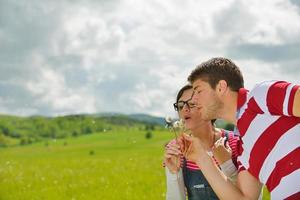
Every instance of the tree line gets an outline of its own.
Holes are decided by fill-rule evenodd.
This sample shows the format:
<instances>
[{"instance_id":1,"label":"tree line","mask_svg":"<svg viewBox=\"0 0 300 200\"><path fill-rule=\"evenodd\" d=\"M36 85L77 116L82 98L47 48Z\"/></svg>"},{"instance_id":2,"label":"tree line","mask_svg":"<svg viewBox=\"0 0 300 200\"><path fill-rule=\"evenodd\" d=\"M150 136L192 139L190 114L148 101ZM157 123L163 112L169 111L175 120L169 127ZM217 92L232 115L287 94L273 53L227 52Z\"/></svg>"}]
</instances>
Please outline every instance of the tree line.
<instances>
[{"instance_id":1,"label":"tree line","mask_svg":"<svg viewBox=\"0 0 300 200\"><path fill-rule=\"evenodd\" d=\"M0 115L0 147L10 146L10 141L14 141L19 144L23 145L28 144L46 139L59 139L69 137L76 137L82 135L90 134L98 132L106 132L110 131L115 128L120 127L126 128L135 127L139 127L139 129L150 130L154 130L156 125L154 124L143 122L128 118L126 115L113 116L109 116L103 117L104 116L82 115L74 115L55 117L31 116L33 117L20 117L14 116Z\"/></svg>"}]
</instances>

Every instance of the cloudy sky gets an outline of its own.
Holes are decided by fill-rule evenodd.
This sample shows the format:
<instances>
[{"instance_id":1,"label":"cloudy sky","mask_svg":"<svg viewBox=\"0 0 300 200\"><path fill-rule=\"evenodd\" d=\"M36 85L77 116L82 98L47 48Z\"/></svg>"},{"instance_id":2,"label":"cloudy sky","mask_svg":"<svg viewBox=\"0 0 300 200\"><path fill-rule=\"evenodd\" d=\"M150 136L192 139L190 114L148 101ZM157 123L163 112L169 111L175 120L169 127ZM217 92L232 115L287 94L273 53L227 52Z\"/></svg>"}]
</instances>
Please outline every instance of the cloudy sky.
<instances>
[{"instance_id":1,"label":"cloudy sky","mask_svg":"<svg viewBox=\"0 0 300 200\"><path fill-rule=\"evenodd\" d=\"M146 0L68 0L62 1L20 0L0 0L0 113L18 115L47 115L52 116L79 113L115 112L130 113L145 113L158 116L175 115L172 106L177 90L186 82L186 78L196 65L212 57L221 56L229 57L239 65L244 75L246 87L251 88L257 82L269 79L283 79L300 84L300 0L210 0Z\"/></svg>"}]
</instances>

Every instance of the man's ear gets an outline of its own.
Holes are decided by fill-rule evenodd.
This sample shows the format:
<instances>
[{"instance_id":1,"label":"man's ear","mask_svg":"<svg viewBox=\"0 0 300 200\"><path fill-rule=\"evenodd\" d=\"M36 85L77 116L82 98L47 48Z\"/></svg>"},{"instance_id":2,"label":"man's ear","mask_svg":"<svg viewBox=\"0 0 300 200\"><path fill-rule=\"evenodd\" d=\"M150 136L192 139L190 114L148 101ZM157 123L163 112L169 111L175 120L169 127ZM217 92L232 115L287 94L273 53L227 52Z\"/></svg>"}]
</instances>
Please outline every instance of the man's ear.
<instances>
[{"instance_id":1,"label":"man's ear","mask_svg":"<svg viewBox=\"0 0 300 200\"><path fill-rule=\"evenodd\" d=\"M228 86L226 81L224 80L220 80L216 86L216 92L221 96L223 96L226 92L228 90Z\"/></svg>"}]
</instances>

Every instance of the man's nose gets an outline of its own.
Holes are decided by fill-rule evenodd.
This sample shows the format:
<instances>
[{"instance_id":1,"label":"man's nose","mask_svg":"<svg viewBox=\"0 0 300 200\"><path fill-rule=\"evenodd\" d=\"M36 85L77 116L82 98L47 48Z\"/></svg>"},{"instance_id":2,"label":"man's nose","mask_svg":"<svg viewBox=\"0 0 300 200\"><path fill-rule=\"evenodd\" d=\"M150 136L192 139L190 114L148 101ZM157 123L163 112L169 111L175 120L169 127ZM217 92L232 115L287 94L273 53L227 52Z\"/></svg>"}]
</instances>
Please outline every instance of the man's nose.
<instances>
[{"instance_id":1,"label":"man's nose","mask_svg":"<svg viewBox=\"0 0 300 200\"><path fill-rule=\"evenodd\" d=\"M191 98L190 102L192 103L196 103L198 99L198 95L197 94L193 94L193 96Z\"/></svg>"}]
</instances>

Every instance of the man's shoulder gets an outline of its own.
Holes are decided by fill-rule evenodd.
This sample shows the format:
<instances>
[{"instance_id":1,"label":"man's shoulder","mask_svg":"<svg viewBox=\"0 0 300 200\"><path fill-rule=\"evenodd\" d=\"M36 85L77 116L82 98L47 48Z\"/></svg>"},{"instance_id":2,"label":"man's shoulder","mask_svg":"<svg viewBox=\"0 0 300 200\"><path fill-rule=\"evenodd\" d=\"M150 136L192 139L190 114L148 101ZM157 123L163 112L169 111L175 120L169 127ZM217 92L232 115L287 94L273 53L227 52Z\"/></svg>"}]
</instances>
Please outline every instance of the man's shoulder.
<instances>
[{"instance_id":1,"label":"man's shoulder","mask_svg":"<svg viewBox=\"0 0 300 200\"><path fill-rule=\"evenodd\" d=\"M269 81L265 81L255 84L255 85L252 89L251 91L250 89L250 94L256 93L257 92L263 89L269 88L269 87L277 82L282 82L278 80L267 80Z\"/></svg>"},{"instance_id":2,"label":"man's shoulder","mask_svg":"<svg viewBox=\"0 0 300 200\"><path fill-rule=\"evenodd\" d=\"M268 102L268 100L272 100L272 98L269 98L277 95L282 96L282 95L285 90L290 84L289 82L278 80L267 80L269 81L264 81L257 84L254 87L248 94L247 101L248 107L252 105L252 107L259 107L265 111L265 106Z\"/></svg>"},{"instance_id":3,"label":"man's shoulder","mask_svg":"<svg viewBox=\"0 0 300 200\"><path fill-rule=\"evenodd\" d=\"M286 81L280 80L267 80L269 81L265 81L255 84L255 85L251 91L250 90L250 95L254 95L262 92L267 92L270 87L272 86L276 86L289 85L290 83Z\"/></svg>"}]
</instances>

